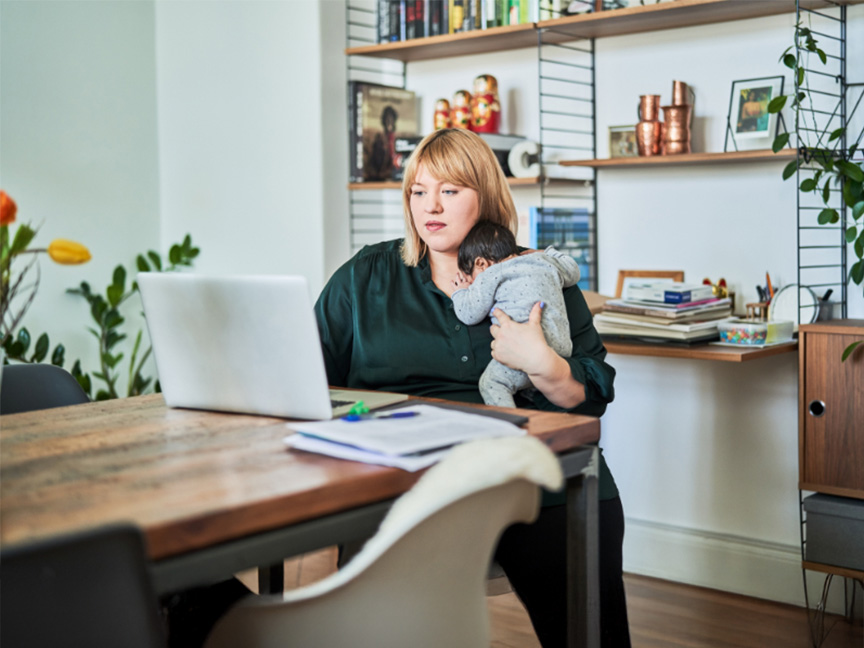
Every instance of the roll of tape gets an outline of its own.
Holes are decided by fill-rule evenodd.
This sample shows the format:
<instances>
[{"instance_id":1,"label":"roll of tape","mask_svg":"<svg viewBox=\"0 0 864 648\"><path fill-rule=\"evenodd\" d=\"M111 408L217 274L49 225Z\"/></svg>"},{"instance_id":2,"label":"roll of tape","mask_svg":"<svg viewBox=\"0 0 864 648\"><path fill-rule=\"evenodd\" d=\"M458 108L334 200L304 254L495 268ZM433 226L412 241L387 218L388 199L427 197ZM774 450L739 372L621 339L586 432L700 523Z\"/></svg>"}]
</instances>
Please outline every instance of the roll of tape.
<instances>
[{"instance_id":1,"label":"roll of tape","mask_svg":"<svg viewBox=\"0 0 864 648\"><path fill-rule=\"evenodd\" d=\"M520 178L538 177L541 173L541 168L539 160L540 147L538 143L530 140L526 140L516 144L510 151L508 157L508 165L513 177Z\"/></svg>"}]
</instances>

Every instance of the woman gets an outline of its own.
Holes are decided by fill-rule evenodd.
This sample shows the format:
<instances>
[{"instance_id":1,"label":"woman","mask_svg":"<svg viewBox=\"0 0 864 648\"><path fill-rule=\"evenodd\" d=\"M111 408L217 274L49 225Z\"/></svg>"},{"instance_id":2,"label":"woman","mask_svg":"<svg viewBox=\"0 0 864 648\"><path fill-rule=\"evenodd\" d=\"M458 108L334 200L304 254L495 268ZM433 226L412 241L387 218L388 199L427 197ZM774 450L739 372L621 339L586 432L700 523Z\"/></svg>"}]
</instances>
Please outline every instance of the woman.
<instances>
[{"instance_id":1,"label":"woman","mask_svg":"<svg viewBox=\"0 0 864 648\"><path fill-rule=\"evenodd\" d=\"M406 166L402 185L406 238L366 247L335 272L315 304L329 382L336 386L385 390L480 404L478 380L491 358L529 374L536 389L529 401L523 394L517 395L516 406L601 415L613 397L614 370L603 361L606 354L580 290L575 286L564 291L574 348L572 358L561 358L546 344L540 325L541 308L536 304L527 323L518 324L496 309L497 325L463 325L455 316L451 298L458 269L458 249L465 235L482 217L516 231L517 216L507 182L490 148L476 135L460 128L434 131L420 143ZM547 494L537 523L511 527L502 537L496 557L528 611L543 647L566 645L566 540L563 494ZM622 576L623 514L615 485L601 455L600 500L600 581L602 645L606 648L630 645Z\"/></svg>"}]
</instances>

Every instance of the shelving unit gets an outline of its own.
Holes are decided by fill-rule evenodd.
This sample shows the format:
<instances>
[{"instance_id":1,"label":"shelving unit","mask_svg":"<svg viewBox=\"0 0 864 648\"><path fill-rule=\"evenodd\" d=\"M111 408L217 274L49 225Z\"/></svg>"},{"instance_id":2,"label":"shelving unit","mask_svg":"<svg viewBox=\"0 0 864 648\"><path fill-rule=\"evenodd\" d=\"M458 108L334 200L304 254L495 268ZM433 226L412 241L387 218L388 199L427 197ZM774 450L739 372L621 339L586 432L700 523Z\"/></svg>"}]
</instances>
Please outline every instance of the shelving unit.
<instances>
[{"instance_id":1,"label":"shelving unit","mask_svg":"<svg viewBox=\"0 0 864 648\"><path fill-rule=\"evenodd\" d=\"M349 38L346 54L349 60L349 80L352 58L401 62L401 87L403 87L408 62L456 57L537 46L541 87L538 100L541 117L540 134L544 170L550 165L591 174L579 177L580 187L587 189L575 199L591 205L596 220L596 175L598 170L691 165L742 164L761 162L789 162L797 156L796 150L787 149L775 154L769 150L697 153L683 155L634 158L596 159L596 120L594 116L594 39L598 38L750 19L795 12L800 8L814 10L864 3L864 0L773 0L767 3L748 0L678 0L672 2L564 17L539 22L416 39L402 42L375 44L374 29L370 40ZM582 82L591 103L590 114L585 114L585 128L571 130L584 136L584 141L570 146L581 150L570 159L550 161L546 156L551 145L544 141L545 133L566 130L543 124L544 96L553 96L543 90L544 62L551 60L546 53L557 46L572 49L579 49L587 55L589 62L572 66L586 70L591 81ZM795 344L756 350L739 350L720 347L698 347L688 348L618 342L608 342L607 347L612 353L741 362L797 350ZM554 193L562 185L543 178L511 180L511 186L539 186L541 190L541 206L554 205L556 200L573 200L574 194ZM398 189L400 185L395 182L349 184L352 208L368 202L354 195L364 191ZM802 263L799 250L799 268Z\"/></svg>"}]
</instances>

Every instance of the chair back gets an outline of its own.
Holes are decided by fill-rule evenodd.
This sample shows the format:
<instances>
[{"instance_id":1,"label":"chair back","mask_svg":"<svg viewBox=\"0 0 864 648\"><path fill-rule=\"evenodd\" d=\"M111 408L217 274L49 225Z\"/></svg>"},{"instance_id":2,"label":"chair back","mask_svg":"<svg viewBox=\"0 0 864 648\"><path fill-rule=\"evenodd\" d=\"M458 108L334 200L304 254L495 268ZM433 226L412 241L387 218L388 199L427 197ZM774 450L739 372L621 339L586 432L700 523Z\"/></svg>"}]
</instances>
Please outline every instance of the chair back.
<instances>
[{"instance_id":1,"label":"chair back","mask_svg":"<svg viewBox=\"0 0 864 648\"><path fill-rule=\"evenodd\" d=\"M158 610L158 604L147 568L143 539L138 529L130 525L115 525L45 540L3 550L0 555L0 644L5 647L53 648L59 646L85 646L89 648L160 648L166 645Z\"/></svg>"},{"instance_id":2,"label":"chair back","mask_svg":"<svg viewBox=\"0 0 864 648\"><path fill-rule=\"evenodd\" d=\"M2 378L0 378L0 414L11 414L84 403L89 402L89 398L73 376L62 368L54 365L34 363L35 364L10 364L2 367Z\"/></svg>"},{"instance_id":3,"label":"chair back","mask_svg":"<svg viewBox=\"0 0 864 648\"><path fill-rule=\"evenodd\" d=\"M494 549L503 530L513 522L533 522L539 510L539 485L558 490L563 482L561 468L553 453L532 436L476 441L455 448L443 461L429 470L408 493L397 500L376 534L342 570L310 586L289 592L281 597L263 597L237 605L217 624L207 643L208 648L238 645L261 648L273 646L384 647L391 646L477 648L489 645L489 624L485 595L486 579Z\"/></svg>"}]
</instances>

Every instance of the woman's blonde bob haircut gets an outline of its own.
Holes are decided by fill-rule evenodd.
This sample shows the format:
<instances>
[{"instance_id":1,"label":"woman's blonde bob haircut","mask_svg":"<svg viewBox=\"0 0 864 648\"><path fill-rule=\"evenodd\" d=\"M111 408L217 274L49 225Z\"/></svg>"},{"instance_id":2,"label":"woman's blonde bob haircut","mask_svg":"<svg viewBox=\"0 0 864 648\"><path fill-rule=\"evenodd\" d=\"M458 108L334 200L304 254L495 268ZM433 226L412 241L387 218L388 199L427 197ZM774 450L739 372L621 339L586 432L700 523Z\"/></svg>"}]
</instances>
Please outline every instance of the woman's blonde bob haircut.
<instances>
[{"instance_id":1,"label":"woman's blonde bob haircut","mask_svg":"<svg viewBox=\"0 0 864 648\"><path fill-rule=\"evenodd\" d=\"M488 220L506 227L517 234L518 218L507 180L492 150L484 140L474 133L463 129L443 129L431 133L422 140L409 159L403 175L403 204L406 234L402 248L402 257L405 264L414 268L427 252L427 248L416 230L410 207L411 188L415 181L421 164L425 167L426 171L437 180L478 191L480 220Z\"/></svg>"}]
</instances>

